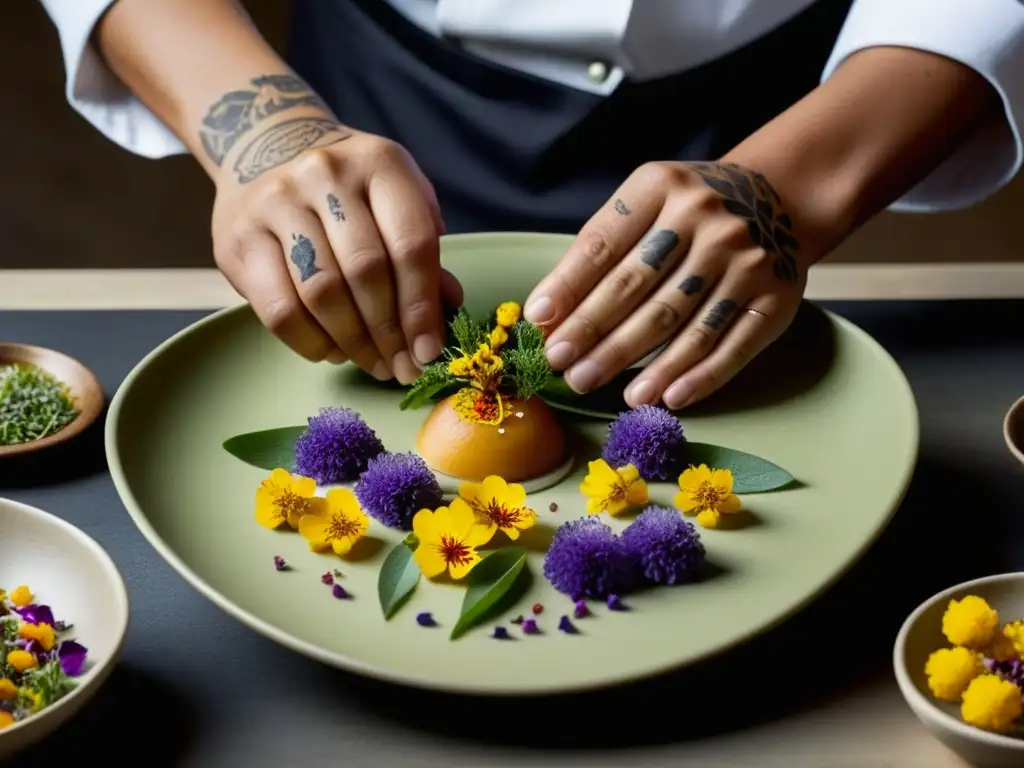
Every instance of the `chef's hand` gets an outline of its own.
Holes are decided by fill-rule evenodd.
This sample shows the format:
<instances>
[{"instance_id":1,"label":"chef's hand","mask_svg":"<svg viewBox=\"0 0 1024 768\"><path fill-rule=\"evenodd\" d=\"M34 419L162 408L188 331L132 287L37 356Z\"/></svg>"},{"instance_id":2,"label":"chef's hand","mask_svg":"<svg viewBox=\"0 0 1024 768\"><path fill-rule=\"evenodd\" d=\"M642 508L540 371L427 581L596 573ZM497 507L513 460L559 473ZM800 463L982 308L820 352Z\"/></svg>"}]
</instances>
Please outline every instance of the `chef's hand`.
<instances>
[{"instance_id":1,"label":"chef's hand","mask_svg":"<svg viewBox=\"0 0 1024 768\"><path fill-rule=\"evenodd\" d=\"M662 402L670 409L682 408L708 396L729 380L785 330L796 314L805 286L808 260L800 250L787 208L764 175L732 163L691 163L661 162L648 164L635 171L606 205L586 224L556 268L533 291L524 308L525 317L546 330L548 359L555 370L564 370L567 384L581 394L598 388L666 341L669 346L630 383L624 395L629 406Z\"/></svg>"},{"instance_id":2,"label":"chef's hand","mask_svg":"<svg viewBox=\"0 0 1024 768\"><path fill-rule=\"evenodd\" d=\"M216 262L234 288L247 299L263 324L298 354L310 360L339 363L350 360L382 381L393 377L408 384L440 353L444 338L443 301L459 307L463 297L457 280L439 266L439 237L445 230L433 189L408 153L395 142L340 126L330 117L290 118L258 124L261 137L241 141L219 171L212 229Z\"/></svg>"}]
</instances>

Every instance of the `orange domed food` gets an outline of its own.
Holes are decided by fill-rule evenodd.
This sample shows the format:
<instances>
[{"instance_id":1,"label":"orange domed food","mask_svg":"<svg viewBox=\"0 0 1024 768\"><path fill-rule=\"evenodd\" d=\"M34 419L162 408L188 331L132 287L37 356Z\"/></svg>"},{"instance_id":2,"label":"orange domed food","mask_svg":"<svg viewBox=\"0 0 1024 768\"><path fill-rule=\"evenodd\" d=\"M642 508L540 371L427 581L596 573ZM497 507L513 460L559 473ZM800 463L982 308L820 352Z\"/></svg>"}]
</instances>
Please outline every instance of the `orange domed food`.
<instances>
[{"instance_id":1,"label":"orange domed food","mask_svg":"<svg viewBox=\"0 0 1024 768\"><path fill-rule=\"evenodd\" d=\"M489 398L471 389L464 389L436 404L419 430L416 450L431 468L456 478L478 482L491 475L497 475L510 482L519 482L542 476L555 471L566 460L566 442L564 428L547 404L537 396L522 400L503 397Z\"/></svg>"}]
</instances>

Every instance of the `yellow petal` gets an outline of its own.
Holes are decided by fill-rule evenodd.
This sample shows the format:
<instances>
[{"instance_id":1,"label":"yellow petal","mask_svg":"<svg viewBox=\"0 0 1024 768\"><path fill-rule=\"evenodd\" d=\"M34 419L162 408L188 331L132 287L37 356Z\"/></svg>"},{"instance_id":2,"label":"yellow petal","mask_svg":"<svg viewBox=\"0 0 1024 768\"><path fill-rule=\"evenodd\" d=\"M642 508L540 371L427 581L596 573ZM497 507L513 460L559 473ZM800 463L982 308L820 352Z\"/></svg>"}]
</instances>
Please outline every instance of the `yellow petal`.
<instances>
[{"instance_id":1,"label":"yellow petal","mask_svg":"<svg viewBox=\"0 0 1024 768\"><path fill-rule=\"evenodd\" d=\"M498 528L494 522L488 519L486 523L476 522L476 518L474 524L463 536L460 540L467 546L472 547L478 547L489 543L497 532Z\"/></svg>"},{"instance_id":2,"label":"yellow petal","mask_svg":"<svg viewBox=\"0 0 1024 768\"><path fill-rule=\"evenodd\" d=\"M690 513L698 506L698 502L689 490L683 490L674 495L673 502L675 506L684 512Z\"/></svg>"},{"instance_id":3,"label":"yellow petal","mask_svg":"<svg viewBox=\"0 0 1024 768\"><path fill-rule=\"evenodd\" d=\"M624 500L608 500L603 509L608 512L609 515L616 516L627 510L629 508L629 504Z\"/></svg>"},{"instance_id":4,"label":"yellow petal","mask_svg":"<svg viewBox=\"0 0 1024 768\"><path fill-rule=\"evenodd\" d=\"M589 497L605 497L611 494L612 485L601 481L596 481L588 476L580 485L580 492Z\"/></svg>"},{"instance_id":5,"label":"yellow petal","mask_svg":"<svg viewBox=\"0 0 1024 768\"><path fill-rule=\"evenodd\" d=\"M472 509L463 499L456 497L451 503L448 509L450 523L449 530L458 540L465 541L471 530L475 527L479 527L476 516Z\"/></svg>"},{"instance_id":6,"label":"yellow petal","mask_svg":"<svg viewBox=\"0 0 1024 768\"><path fill-rule=\"evenodd\" d=\"M291 487L292 475L286 470L282 468L275 468L264 482L268 482L272 485L281 489L288 489Z\"/></svg>"},{"instance_id":7,"label":"yellow petal","mask_svg":"<svg viewBox=\"0 0 1024 768\"><path fill-rule=\"evenodd\" d=\"M648 487L645 481L641 480L636 480L628 487L626 499L628 506L634 507L644 505L647 503L649 496L648 491Z\"/></svg>"},{"instance_id":8,"label":"yellow petal","mask_svg":"<svg viewBox=\"0 0 1024 768\"><path fill-rule=\"evenodd\" d=\"M589 473L587 479L591 479L596 482L601 482L610 485L618 482L619 477L615 470L603 459L588 462Z\"/></svg>"},{"instance_id":9,"label":"yellow petal","mask_svg":"<svg viewBox=\"0 0 1024 768\"><path fill-rule=\"evenodd\" d=\"M492 475L485 478L482 484L482 498L485 502L496 501L501 501L505 495L506 485L504 479L496 475Z\"/></svg>"},{"instance_id":10,"label":"yellow petal","mask_svg":"<svg viewBox=\"0 0 1024 768\"><path fill-rule=\"evenodd\" d=\"M255 519L260 525L269 529L275 529L285 522L284 517L280 515L275 505L271 503L258 503L255 509Z\"/></svg>"},{"instance_id":11,"label":"yellow petal","mask_svg":"<svg viewBox=\"0 0 1024 768\"><path fill-rule=\"evenodd\" d=\"M632 464L627 464L627 465L618 469L617 473L622 482L625 482L627 485L632 483L639 478L639 470Z\"/></svg>"},{"instance_id":12,"label":"yellow petal","mask_svg":"<svg viewBox=\"0 0 1024 768\"><path fill-rule=\"evenodd\" d=\"M515 527L509 527L503 529L506 534L510 540L514 541L518 539L520 535L520 530Z\"/></svg>"},{"instance_id":13,"label":"yellow petal","mask_svg":"<svg viewBox=\"0 0 1024 768\"><path fill-rule=\"evenodd\" d=\"M515 527L521 530L526 530L532 527L536 524L537 516L534 510L528 508L520 507L520 518Z\"/></svg>"},{"instance_id":14,"label":"yellow petal","mask_svg":"<svg viewBox=\"0 0 1024 768\"><path fill-rule=\"evenodd\" d=\"M421 541L420 545L414 551L413 555L415 560L419 566L422 573L428 578L433 578L439 575L445 571L447 566L445 559L436 546L425 544Z\"/></svg>"},{"instance_id":15,"label":"yellow petal","mask_svg":"<svg viewBox=\"0 0 1024 768\"><path fill-rule=\"evenodd\" d=\"M331 542L332 548L335 554L339 556L343 556L349 553L355 543L360 537L360 536L349 537L347 536L335 539Z\"/></svg>"},{"instance_id":16,"label":"yellow petal","mask_svg":"<svg viewBox=\"0 0 1024 768\"><path fill-rule=\"evenodd\" d=\"M305 497L311 497L315 494L316 488L316 484L315 480L299 475L292 475L290 479L290 489L297 495Z\"/></svg>"},{"instance_id":17,"label":"yellow petal","mask_svg":"<svg viewBox=\"0 0 1024 768\"><path fill-rule=\"evenodd\" d=\"M301 517L298 523L297 529L304 538L323 538L329 526L330 522L329 518L319 515L306 515Z\"/></svg>"},{"instance_id":18,"label":"yellow petal","mask_svg":"<svg viewBox=\"0 0 1024 768\"><path fill-rule=\"evenodd\" d=\"M712 529L717 527L720 521L720 515L716 510L710 509L703 509L697 516L697 521L702 527Z\"/></svg>"},{"instance_id":19,"label":"yellow petal","mask_svg":"<svg viewBox=\"0 0 1024 768\"><path fill-rule=\"evenodd\" d=\"M434 512L428 509L422 509L414 516L412 525L414 534L421 541L428 541L437 538L434 517Z\"/></svg>"},{"instance_id":20,"label":"yellow petal","mask_svg":"<svg viewBox=\"0 0 1024 768\"><path fill-rule=\"evenodd\" d=\"M606 499L604 498L592 497L587 500L586 509L589 514L599 514L604 510Z\"/></svg>"},{"instance_id":21,"label":"yellow petal","mask_svg":"<svg viewBox=\"0 0 1024 768\"><path fill-rule=\"evenodd\" d=\"M466 482L459 485L457 494L471 504L481 497L483 489L482 484Z\"/></svg>"},{"instance_id":22,"label":"yellow petal","mask_svg":"<svg viewBox=\"0 0 1024 768\"><path fill-rule=\"evenodd\" d=\"M732 514L740 511L742 504L740 498L734 494L730 494L723 498L718 507L718 512L725 514Z\"/></svg>"},{"instance_id":23,"label":"yellow petal","mask_svg":"<svg viewBox=\"0 0 1024 768\"><path fill-rule=\"evenodd\" d=\"M354 493L347 488L339 488L328 491L326 495L326 500L329 507L333 513L338 512L342 513L347 518L355 520L365 516Z\"/></svg>"},{"instance_id":24,"label":"yellow petal","mask_svg":"<svg viewBox=\"0 0 1024 768\"><path fill-rule=\"evenodd\" d=\"M716 469L711 472L711 484L722 493L727 494L732 492L733 484L733 476L730 470L726 469Z\"/></svg>"},{"instance_id":25,"label":"yellow petal","mask_svg":"<svg viewBox=\"0 0 1024 768\"><path fill-rule=\"evenodd\" d=\"M455 580L459 580L467 576L472 569L481 559L480 555L475 551L471 551L468 556L466 561L458 564L451 564L449 567L449 574Z\"/></svg>"},{"instance_id":26,"label":"yellow petal","mask_svg":"<svg viewBox=\"0 0 1024 768\"><path fill-rule=\"evenodd\" d=\"M457 501L468 507L463 500L457 498L452 501L451 506L444 506L440 507L433 513L434 536L439 537L443 535L453 535L453 518L451 508L455 506Z\"/></svg>"},{"instance_id":27,"label":"yellow petal","mask_svg":"<svg viewBox=\"0 0 1024 768\"><path fill-rule=\"evenodd\" d=\"M526 503L526 493L524 485L513 483L506 484L503 497L500 501L510 508L522 508Z\"/></svg>"}]
</instances>

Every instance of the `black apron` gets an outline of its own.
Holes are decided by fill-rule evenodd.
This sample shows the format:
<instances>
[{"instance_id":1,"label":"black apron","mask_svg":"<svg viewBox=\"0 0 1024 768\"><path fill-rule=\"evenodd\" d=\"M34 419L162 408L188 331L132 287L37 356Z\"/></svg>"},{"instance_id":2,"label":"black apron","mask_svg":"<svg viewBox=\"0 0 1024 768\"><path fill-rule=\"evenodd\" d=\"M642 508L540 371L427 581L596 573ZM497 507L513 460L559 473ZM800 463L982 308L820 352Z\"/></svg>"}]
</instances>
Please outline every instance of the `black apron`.
<instances>
[{"instance_id":1,"label":"black apron","mask_svg":"<svg viewBox=\"0 0 1024 768\"><path fill-rule=\"evenodd\" d=\"M639 164L654 160L714 160L816 87L852 0L821 0L772 32L741 49L683 73L641 83L625 81L608 97L582 92L487 62L423 31L381 0L294 0L291 64L335 111L341 121L360 130L391 138L406 147L436 188L448 232L497 231L576 232Z\"/></svg>"}]
</instances>

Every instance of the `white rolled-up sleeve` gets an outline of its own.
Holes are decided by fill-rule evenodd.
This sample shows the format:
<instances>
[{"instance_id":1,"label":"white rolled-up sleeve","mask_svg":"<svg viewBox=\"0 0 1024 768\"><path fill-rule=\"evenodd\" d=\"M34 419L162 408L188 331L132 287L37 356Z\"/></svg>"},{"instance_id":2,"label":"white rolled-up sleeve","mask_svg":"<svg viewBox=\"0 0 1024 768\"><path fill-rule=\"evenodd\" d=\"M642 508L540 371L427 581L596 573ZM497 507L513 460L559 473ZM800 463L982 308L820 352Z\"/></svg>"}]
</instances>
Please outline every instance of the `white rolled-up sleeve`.
<instances>
[{"instance_id":1,"label":"white rolled-up sleeve","mask_svg":"<svg viewBox=\"0 0 1024 768\"><path fill-rule=\"evenodd\" d=\"M895 211L926 212L965 208L980 202L1009 182L1020 169L1024 153L1024 4L1021 0L855 0L822 76L823 83L848 56L862 49L878 46L898 46L932 52L967 65L989 80L1002 99L1005 114L979 128L949 159L891 206ZM890 87L900 88L895 81Z\"/></svg>"},{"instance_id":2,"label":"white rolled-up sleeve","mask_svg":"<svg viewBox=\"0 0 1024 768\"><path fill-rule=\"evenodd\" d=\"M40 0L59 34L66 72L66 97L72 107L106 137L129 151L148 158L157 158L186 153L187 149L171 130L137 99L106 65L90 40L93 29L106 11L116 0Z\"/></svg>"}]
</instances>

